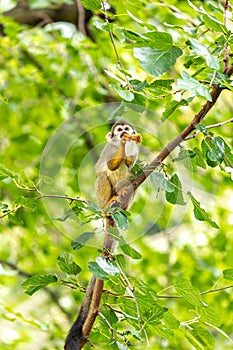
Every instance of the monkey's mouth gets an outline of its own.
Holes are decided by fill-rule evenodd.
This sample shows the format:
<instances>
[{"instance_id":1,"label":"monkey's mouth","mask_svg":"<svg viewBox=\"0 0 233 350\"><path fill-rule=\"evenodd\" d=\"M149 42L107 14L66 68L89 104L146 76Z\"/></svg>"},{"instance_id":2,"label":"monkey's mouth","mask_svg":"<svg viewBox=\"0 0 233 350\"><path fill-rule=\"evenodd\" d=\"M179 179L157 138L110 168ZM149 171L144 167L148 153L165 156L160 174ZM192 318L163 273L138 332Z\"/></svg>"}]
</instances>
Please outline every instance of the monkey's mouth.
<instances>
[{"instance_id":1,"label":"monkey's mouth","mask_svg":"<svg viewBox=\"0 0 233 350\"><path fill-rule=\"evenodd\" d=\"M128 134L129 136L129 133L125 131L124 131L120 134L120 138L124 137L123 136L123 135Z\"/></svg>"}]
</instances>

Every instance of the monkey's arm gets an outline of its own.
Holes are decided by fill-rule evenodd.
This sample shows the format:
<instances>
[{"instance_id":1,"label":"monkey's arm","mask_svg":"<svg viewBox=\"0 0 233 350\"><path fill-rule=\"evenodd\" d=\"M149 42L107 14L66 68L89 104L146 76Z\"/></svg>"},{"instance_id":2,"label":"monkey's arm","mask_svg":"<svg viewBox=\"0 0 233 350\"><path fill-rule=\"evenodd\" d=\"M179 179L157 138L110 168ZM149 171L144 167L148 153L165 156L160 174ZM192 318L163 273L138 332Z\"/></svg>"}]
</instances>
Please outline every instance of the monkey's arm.
<instances>
[{"instance_id":1,"label":"monkey's arm","mask_svg":"<svg viewBox=\"0 0 233 350\"><path fill-rule=\"evenodd\" d=\"M136 158L136 156L130 156L126 157L124 161L126 165L130 168L134 165Z\"/></svg>"},{"instance_id":2,"label":"monkey's arm","mask_svg":"<svg viewBox=\"0 0 233 350\"><path fill-rule=\"evenodd\" d=\"M77 318L71 327L65 342L64 350L76 350L80 349L80 341L82 338L82 329L83 325L85 322L88 315L92 298L93 290L95 285L96 279L93 275L91 279L89 282L87 287L85 296L83 301Z\"/></svg>"},{"instance_id":3,"label":"monkey's arm","mask_svg":"<svg viewBox=\"0 0 233 350\"><path fill-rule=\"evenodd\" d=\"M112 155L110 160L108 160L107 165L109 169L109 170L113 171L119 168L120 164L122 163L125 158L125 141L121 140L120 142L120 146L113 155Z\"/></svg>"}]
</instances>

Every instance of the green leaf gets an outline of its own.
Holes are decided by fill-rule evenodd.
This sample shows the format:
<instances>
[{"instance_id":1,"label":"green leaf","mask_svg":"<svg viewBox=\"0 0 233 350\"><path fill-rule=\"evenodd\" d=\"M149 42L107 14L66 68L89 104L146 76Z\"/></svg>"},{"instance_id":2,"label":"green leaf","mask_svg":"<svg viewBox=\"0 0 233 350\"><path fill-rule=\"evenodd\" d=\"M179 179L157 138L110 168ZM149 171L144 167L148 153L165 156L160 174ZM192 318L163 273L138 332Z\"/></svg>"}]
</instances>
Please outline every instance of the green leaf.
<instances>
[{"instance_id":1,"label":"green leaf","mask_svg":"<svg viewBox=\"0 0 233 350\"><path fill-rule=\"evenodd\" d=\"M127 230L129 226L129 224L127 216L121 211L118 211L114 213L113 212L112 217L117 226L125 230Z\"/></svg>"},{"instance_id":2,"label":"green leaf","mask_svg":"<svg viewBox=\"0 0 233 350\"><path fill-rule=\"evenodd\" d=\"M222 138L218 136L219 137L213 138L211 140L212 143L219 152L220 153L220 157L222 157L223 153L224 155L225 149L225 143L223 139Z\"/></svg>"},{"instance_id":3,"label":"green leaf","mask_svg":"<svg viewBox=\"0 0 233 350\"><path fill-rule=\"evenodd\" d=\"M219 227L215 222L210 219L208 215L204 209L200 207L200 202L197 201L190 192L187 193L191 199L192 203L194 207L194 215L196 219L200 221L204 221L208 222L211 226L215 228L219 228Z\"/></svg>"},{"instance_id":4,"label":"green leaf","mask_svg":"<svg viewBox=\"0 0 233 350\"><path fill-rule=\"evenodd\" d=\"M120 270L116 266L109 262L107 262L106 258L101 257L97 257L96 260L96 262L103 271L107 274L113 276L119 275L120 274Z\"/></svg>"},{"instance_id":5,"label":"green leaf","mask_svg":"<svg viewBox=\"0 0 233 350\"><path fill-rule=\"evenodd\" d=\"M69 274L78 275L76 274L80 273L81 269L74 261L74 257L73 255L69 253L64 252L62 253L61 253L57 259L58 264L61 270L66 273Z\"/></svg>"},{"instance_id":6,"label":"green leaf","mask_svg":"<svg viewBox=\"0 0 233 350\"><path fill-rule=\"evenodd\" d=\"M155 326L153 328L154 331L156 335L157 335L161 338L166 339L171 341L174 336L174 334L172 330L168 329L162 325L160 324L155 324Z\"/></svg>"},{"instance_id":7,"label":"green leaf","mask_svg":"<svg viewBox=\"0 0 233 350\"><path fill-rule=\"evenodd\" d=\"M101 280L108 280L109 278L107 273L105 273L105 271L96 263L98 262L89 262L88 264L88 268L90 272L92 272L95 277Z\"/></svg>"},{"instance_id":8,"label":"green leaf","mask_svg":"<svg viewBox=\"0 0 233 350\"><path fill-rule=\"evenodd\" d=\"M57 282L57 277L53 275L36 275L34 276L33 276L24 281L21 286L25 293L29 295L33 295L35 292L51 283L53 283Z\"/></svg>"},{"instance_id":9,"label":"green leaf","mask_svg":"<svg viewBox=\"0 0 233 350\"><path fill-rule=\"evenodd\" d=\"M212 30L214 32L221 32L225 33L227 32L227 28L220 22L215 18L212 16L208 14L203 14L202 18L206 26Z\"/></svg>"},{"instance_id":10,"label":"green leaf","mask_svg":"<svg viewBox=\"0 0 233 350\"><path fill-rule=\"evenodd\" d=\"M115 227L111 227L113 228L109 228L109 232L119 243L121 250L127 255L134 259L139 259L142 257L140 253L136 251L133 247L128 244L124 238Z\"/></svg>"},{"instance_id":11,"label":"green leaf","mask_svg":"<svg viewBox=\"0 0 233 350\"><path fill-rule=\"evenodd\" d=\"M206 169L206 164L204 158L200 149L196 147L195 148L194 146L193 151L195 155L193 159L192 157L192 160L196 166L198 166L204 169Z\"/></svg>"},{"instance_id":12,"label":"green leaf","mask_svg":"<svg viewBox=\"0 0 233 350\"><path fill-rule=\"evenodd\" d=\"M179 78L177 81L177 85L178 89L186 90L189 91L192 96L201 96L205 97L208 101L212 101L212 98L207 88L198 81L190 76L187 72L183 71L182 74L182 78Z\"/></svg>"},{"instance_id":13,"label":"green leaf","mask_svg":"<svg viewBox=\"0 0 233 350\"><path fill-rule=\"evenodd\" d=\"M195 52L195 53L203 57L206 61L207 66L212 69L219 70L220 68L220 64L217 58L217 57L214 56L210 54L206 46L202 44L200 44L197 40L190 38L189 41L190 45L191 43L191 47Z\"/></svg>"},{"instance_id":14,"label":"green leaf","mask_svg":"<svg viewBox=\"0 0 233 350\"><path fill-rule=\"evenodd\" d=\"M202 153L204 157L205 158L208 165L212 167L216 167L218 164L218 162L216 161L212 161L209 157L209 151L211 148L211 147L210 143L208 139L203 139L201 143L202 151Z\"/></svg>"},{"instance_id":15,"label":"green leaf","mask_svg":"<svg viewBox=\"0 0 233 350\"><path fill-rule=\"evenodd\" d=\"M94 11L97 10L101 9L101 1L99 0L80 0L82 4L85 9Z\"/></svg>"},{"instance_id":16,"label":"green leaf","mask_svg":"<svg viewBox=\"0 0 233 350\"><path fill-rule=\"evenodd\" d=\"M20 197L16 199L15 204L17 205L21 205L25 207L27 207L33 209L37 207L38 201L36 198L33 198L21 196Z\"/></svg>"},{"instance_id":17,"label":"green leaf","mask_svg":"<svg viewBox=\"0 0 233 350\"><path fill-rule=\"evenodd\" d=\"M112 83L113 84L109 84L109 86L113 88L122 99L128 102L132 102L134 99L134 94L128 90L124 89L120 89L117 85Z\"/></svg>"},{"instance_id":18,"label":"green leaf","mask_svg":"<svg viewBox=\"0 0 233 350\"><path fill-rule=\"evenodd\" d=\"M152 83L147 85L147 89L148 88L151 90L160 88L161 89L168 90L172 90L172 88L171 84L174 83L174 80L170 79L158 79L152 82Z\"/></svg>"},{"instance_id":19,"label":"green leaf","mask_svg":"<svg viewBox=\"0 0 233 350\"><path fill-rule=\"evenodd\" d=\"M178 329L180 324L180 322L168 311L164 313L164 321L167 328L172 329Z\"/></svg>"},{"instance_id":20,"label":"green leaf","mask_svg":"<svg viewBox=\"0 0 233 350\"><path fill-rule=\"evenodd\" d=\"M118 321L118 317L117 317L115 312L111 309L109 310L103 310L102 313L111 325L113 325L117 323Z\"/></svg>"},{"instance_id":21,"label":"green leaf","mask_svg":"<svg viewBox=\"0 0 233 350\"><path fill-rule=\"evenodd\" d=\"M215 342L213 337L208 331L201 327L195 327L194 329L186 332L186 337L190 343L194 346L195 349L200 350L213 350Z\"/></svg>"},{"instance_id":22,"label":"green leaf","mask_svg":"<svg viewBox=\"0 0 233 350\"><path fill-rule=\"evenodd\" d=\"M162 119L161 117L162 122L163 122L171 116L175 111L178 107L183 106L188 106L188 104L187 100L183 99L180 100L182 101L176 101L174 100L166 105L165 110L162 115Z\"/></svg>"},{"instance_id":23,"label":"green leaf","mask_svg":"<svg viewBox=\"0 0 233 350\"><path fill-rule=\"evenodd\" d=\"M150 47L154 49L157 49L161 51L168 51L172 49L173 45L172 37L170 34L163 32L154 31L152 32L148 32L143 34L143 36L147 38L149 40L142 42L142 43L144 47Z\"/></svg>"},{"instance_id":24,"label":"green leaf","mask_svg":"<svg viewBox=\"0 0 233 350\"><path fill-rule=\"evenodd\" d=\"M11 178L15 178L15 174L11 172L11 171L7 169L3 166L0 164L0 174L6 178L7 177Z\"/></svg>"},{"instance_id":25,"label":"green leaf","mask_svg":"<svg viewBox=\"0 0 233 350\"><path fill-rule=\"evenodd\" d=\"M203 302L199 291L197 288L193 287L190 281L186 279L178 278L180 279L174 279L173 284L177 292L188 302L193 305L198 305L202 306L203 304Z\"/></svg>"},{"instance_id":26,"label":"green leaf","mask_svg":"<svg viewBox=\"0 0 233 350\"><path fill-rule=\"evenodd\" d=\"M166 200L171 203L174 204L185 205L186 203L184 200L182 192L182 185L179 179L177 174L175 174L171 177L170 181L174 186L174 191L172 192L167 192L166 190Z\"/></svg>"},{"instance_id":27,"label":"green leaf","mask_svg":"<svg viewBox=\"0 0 233 350\"><path fill-rule=\"evenodd\" d=\"M87 244L85 243L94 237L94 232L86 232L82 234L77 238L77 239L71 242L72 249L76 251L80 249L85 245Z\"/></svg>"},{"instance_id":28,"label":"green leaf","mask_svg":"<svg viewBox=\"0 0 233 350\"><path fill-rule=\"evenodd\" d=\"M228 280L232 280L233 282L233 269L227 269L223 270L223 275L224 279Z\"/></svg>"},{"instance_id":29,"label":"green leaf","mask_svg":"<svg viewBox=\"0 0 233 350\"><path fill-rule=\"evenodd\" d=\"M134 57L138 59L141 66L146 71L153 76L159 76L166 72L170 67L175 65L176 61L177 58L182 55L182 50L177 47L173 46L170 50L166 51L150 48L151 47L134 48Z\"/></svg>"},{"instance_id":30,"label":"green leaf","mask_svg":"<svg viewBox=\"0 0 233 350\"><path fill-rule=\"evenodd\" d=\"M215 309L212 305L208 305L204 304L201 306L197 305L197 310L200 314L203 322L206 322L213 325L218 327L219 326L221 325L221 320L219 316L219 315Z\"/></svg>"},{"instance_id":31,"label":"green leaf","mask_svg":"<svg viewBox=\"0 0 233 350\"><path fill-rule=\"evenodd\" d=\"M226 153L228 160L229 158L230 163L233 164L233 154L231 150L231 149L228 144L224 141L225 155Z\"/></svg>"},{"instance_id":32,"label":"green leaf","mask_svg":"<svg viewBox=\"0 0 233 350\"><path fill-rule=\"evenodd\" d=\"M122 270L125 270L126 266L126 260L124 255L122 254L117 254L116 256L115 254L115 259L119 265Z\"/></svg>"},{"instance_id":33,"label":"green leaf","mask_svg":"<svg viewBox=\"0 0 233 350\"><path fill-rule=\"evenodd\" d=\"M167 180L162 173L155 172L151 174L151 179L153 184L157 186L160 190L164 190L168 192L173 192L175 191L175 187L173 183L172 182Z\"/></svg>"},{"instance_id":34,"label":"green leaf","mask_svg":"<svg viewBox=\"0 0 233 350\"><path fill-rule=\"evenodd\" d=\"M225 148L225 144L224 140L220 137L215 137L217 138L211 138L210 142L208 139L207 142L208 144L211 148L207 150L206 155L208 159L212 162L216 163L220 163L223 161L224 157Z\"/></svg>"},{"instance_id":35,"label":"green leaf","mask_svg":"<svg viewBox=\"0 0 233 350\"><path fill-rule=\"evenodd\" d=\"M122 344L118 341L116 341L117 348L120 350L128 350L129 349L126 345Z\"/></svg>"},{"instance_id":36,"label":"green leaf","mask_svg":"<svg viewBox=\"0 0 233 350\"><path fill-rule=\"evenodd\" d=\"M109 71L105 69L104 72L110 77L114 79L120 83L122 87L125 87L127 85L126 81L123 80L115 74L110 71Z\"/></svg>"},{"instance_id":37,"label":"green leaf","mask_svg":"<svg viewBox=\"0 0 233 350\"><path fill-rule=\"evenodd\" d=\"M205 125L200 123L196 125L195 128L196 129L200 131L201 132L206 135L207 134L207 130Z\"/></svg>"},{"instance_id":38,"label":"green leaf","mask_svg":"<svg viewBox=\"0 0 233 350\"><path fill-rule=\"evenodd\" d=\"M124 244L120 245L120 247L124 254L128 255L129 256L133 259L141 259L142 257L142 255L131 246L128 244Z\"/></svg>"},{"instance_id":39,"label":"green leaf","mask_svg":"<svg viewBox=\"0 0 233 350\"><path fill-rule=\"evenodd\" d=\"M0 94L0 101L6 104L8 104L8 99L6 98Z\"/></svg>"}]
</instances>

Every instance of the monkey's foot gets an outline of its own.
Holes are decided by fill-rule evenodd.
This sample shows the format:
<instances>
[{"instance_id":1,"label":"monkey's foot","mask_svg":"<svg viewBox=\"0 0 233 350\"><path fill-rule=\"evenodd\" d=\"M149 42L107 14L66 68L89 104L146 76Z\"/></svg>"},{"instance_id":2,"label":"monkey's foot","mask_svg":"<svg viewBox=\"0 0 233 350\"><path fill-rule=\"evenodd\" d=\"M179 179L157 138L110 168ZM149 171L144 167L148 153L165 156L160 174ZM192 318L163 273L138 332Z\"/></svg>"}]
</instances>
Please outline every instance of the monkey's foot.
<instances>
[{"instance_id":1,"label":"monkey's foot","mask_svg":"<svg viewBox=\"0 0 233 350\"><path fill-rule=\"evenodd\" d=\"M111 206L111 204L115 202L119 202L119 197L116 195L114 195L109 201L107 204L107 207Z\"/></svg>"},{"instance_id":2,"label":"monkey's foot","mask_svg":"<svg viewBox=\"0 0 233 350\"><path fill-rule=\"evenodd\" d=\"M115 202L116 203L120 203L120 201L119 197L124 197L126 195L127 191L127 187L125 186L121 187L121 188L117 190L117 195L115 195L111 198L107 204L107 206L111 206L111 204Z\"/></svg>"}]
</instances>

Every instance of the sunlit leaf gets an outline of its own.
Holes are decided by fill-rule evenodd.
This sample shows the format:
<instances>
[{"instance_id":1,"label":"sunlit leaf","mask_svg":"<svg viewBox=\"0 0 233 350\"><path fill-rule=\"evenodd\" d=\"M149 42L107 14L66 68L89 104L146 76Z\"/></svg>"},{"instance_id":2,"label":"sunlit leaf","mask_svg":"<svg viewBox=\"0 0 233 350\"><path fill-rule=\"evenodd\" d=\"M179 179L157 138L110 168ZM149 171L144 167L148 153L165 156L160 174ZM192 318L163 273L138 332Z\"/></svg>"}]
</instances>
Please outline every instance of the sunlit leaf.
<instances>
[{"instance_id":1,"label":"sunlit leaf","mask_svg":"<svg viewBox=\"0 0 233 350\"><path fill-rule=\"evenodd\" d=\"M159 189L164 190L167 192L171 192L170 193L175 191L175 187L173 183L169 180L166 179L162 173L155 172L151 174L151 178L154 185L156 185Z\"/></svg>"},{"instance_id":2,"label":"sunlit leaf","mask_svg":"<svg viewBox=\"0 0 233 350\"><path fill-rule=\"evenodd\" d=\"M171 177L170 181L174 186L174 191L171 192L167 191L166 192L166 200L171 203L174 204L185 205L186 203L184 200L182 192L182 185L179 179L177 174L175 174Z\"/></svg>"},{"instance_id":3,"label":"sunlit leaf","mask_svg":"<svg viewBox=\"0 0 233 350\"><path fill-rule=\"evenodd\" d=\"M213 306L204 304L201 306L197 305L197 310L200 314L203 321L216 326L220 326L221 325L221 321L220 317L218 313Z\"/></svg>"},{"instance_id":4,"label":"sunlit leaf","mask_svg":"<svg viewBox=\"0 0 233 350\"><path fill-rule=\"evenodd\" d=\"M182 51L180 48L176 47L173 46L170 50L166 51L155 49L149 47L135 48L134 51L134 57L138 59L141 66L143 68L151 75L154 76L159 76L166 72L169 68L175 64L177 58L182 55Z\"/></svg>"},{"instance_id":5,"label":"sunlit leaf","mask_svg":"<svg viewBox=\"0 0 233 350\"><path fill-rule=\"evenodd\" d=\"M195 349L200 350L213 350L215 342L213 337L210 332L209 332L205 329L201 327L195 327L195 328L189 331L187 331L185 335L189 342L193 345Z\"/></svg>"},{"instance_id":6,"label":"sunlit leaf","mask_svg":"<svg viewBox=\"0 0 233 350\"><path fill-rule=\"evenodd\" d=\"M77 275L81 270L81 269L74 261L74 257L73 255L69 253L64 252L62 253L61 253L57 259L58 264L62 271L67 272L65 273Z\"/></svg>"},{"instance_id":7,"label":"sunlit leaf","mask_svg":"<svg viewBox=\"0 0 233 350\"><path fill-rule=\"evenodd\" d=\"M121 211L118 211L114 213L113 212L112 217L115 222L117 226L123 229L127 230L129 226L129 224L127 216Z\"/></svg>"},{"instance_id":8,"label":"sunlit leaf","mask_svg":"<svg viewBox=\"0 0 233 350\"><path fill-rule=\"evenodd\" d=\"M192 203L194 207L194 215L196 219L200 221L204 221L208 222L211 226L215 228L219 228L219 226L212 220L211 219L203 208L201 208L200 204L201 203L197 201L189 191L188 194L191 199Z\"/></svg>"},{"instance_id":9,"label":"sunlit leaf","mask_svg":"<svg viewBox=\"0 0 233 350\"><path fill-rule=\"evenodd\" d=\"M195 79L190 76L187 72L183 71L182 74L182 78L178 79L177 81L177 85L178 89L186 90L189 91L192 96L201 96L205 97L208 101L212 101L212 98L208 90L205 86Z\"/></svg>"},{"instance_id":10,"label":"sunlit leaf","mask_svg":"<svg viewBox=\"0 0 233 350\"><path fill-rule=\"evenodd\" d=\"M198 305L202 306L203 304L202 299L200 293L197 288L193 287L190 281L186 279L178 278L180 279L175 279L173 282L173 284L177 292L188 302L193 305Z\"/></svg>"},{"instance_id":11,"label":"sunlit leaf","mask_svg":"<svg viewBox=\"0 0 233 350\"><path fill-rule=\"evenodd\" d=\"M57 281L57 277L53 275L36 275L31 277L30 277L21 284L22 288L26 294L31 295L35 293L35 292L51 283L55 283Z\"/></svg>"},{"instance_id":12,"label":"sunlit leaf","mask_svg":"<svg viewBox=\"0 0 233 350\"><path fill-rule=\"evenodd\" d=\"M97 257L96 260L96 262L100 267L103 271L109 275L114 276L119 275L120 273L119 269L116 266L109 262L107 262L106 258L101 257Z\"/></svg>"},{"instance_id":13,"label":"sunlit leaf","mask_svg":"<svg viewBox=\"0 0 233 350\"><path fill-rule=\"evenodd\" d=\"M94 262L90 261L88 264L88 268L90 272L92 272L95 277L101 280L108 280L109 276L108 275L97 263L98 262Z\"/></svg>"},{"instance_id":14,"label":"sunlit leaf","mask_svg":"<svg viewBox=\"0 0 233 350\"><path fill-rule=\"evenodd\" d=\"M227 280L232 280L233 282L233 269L226 269L224 270L223 271L223 277Z\"/></svg>"},{"instance_id":15,"label":"sunlit leaf","mask_svg":"<svg viewBox=\"0 0 233 350\"><path fill-rule=\"evenodd\" d=\"M84 232L84 233L80 235L77 239L71 242L71 245L73 249L77 251L78 250L82 248L84 246L85 246L88 241L94 237L94 232Z\"/></svg>"},{"instance_id":16,"label":"sunlit leaf","mask_svg":"<svg viewBox=\"0 0 233 350\"><path fill-rule=\"evenodd\" d=\"M80 0L82 4L87 10L91 10L93 11L97 10L101 8L101 1L99 0Z\"/></svg>"},{"instance_id":17,"label":"sunlit leaf","mask_svg":"<svg viewBox=\"0 0 233 350\"><path fill-rule=\"evenodd\" d=\"M195 53L205 58L207 64L209 68L217 70L221 69L220 68L220 64L216 56L210 54L206 46L202 44L200 44L197 40L190 38L189 41L193 50L195 51Z\"/></svg>"}]
</instances>

